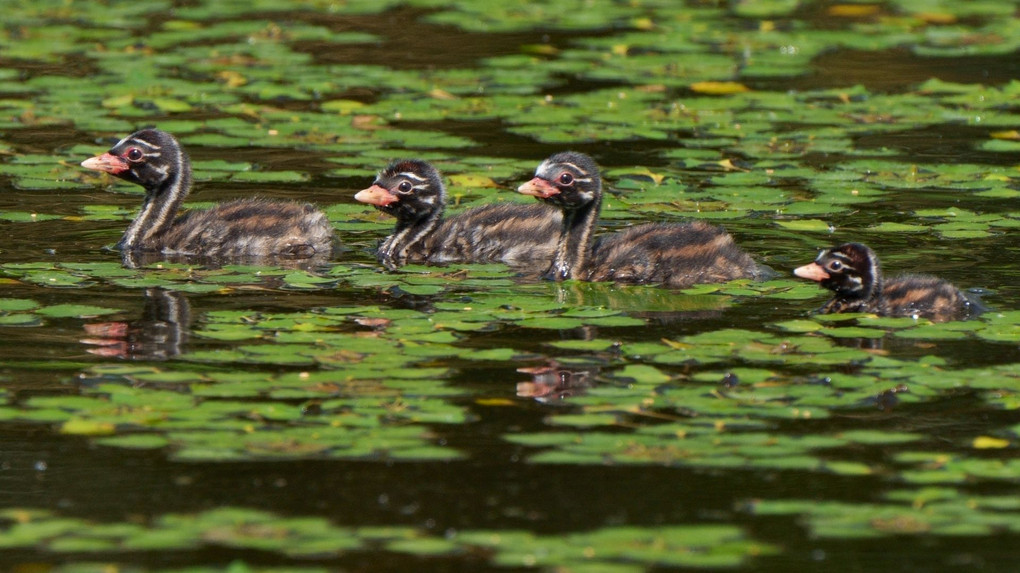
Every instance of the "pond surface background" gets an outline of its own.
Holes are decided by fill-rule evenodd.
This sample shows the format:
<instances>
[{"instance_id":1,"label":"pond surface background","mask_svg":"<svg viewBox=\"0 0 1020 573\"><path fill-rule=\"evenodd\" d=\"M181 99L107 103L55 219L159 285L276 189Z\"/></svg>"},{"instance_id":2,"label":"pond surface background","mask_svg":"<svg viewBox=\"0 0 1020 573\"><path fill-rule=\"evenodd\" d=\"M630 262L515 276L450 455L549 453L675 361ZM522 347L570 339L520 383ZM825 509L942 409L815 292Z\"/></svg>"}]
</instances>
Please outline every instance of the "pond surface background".
<instances>
[{"instance_id":1,"label":"pond surface background","mask_svg":"<svg viewBox=\"0 0 1020 573\"><path fill-rule=\"evenodd\" d=\"M484 570L637 571L660 568L798 571L1014 569L1020 537L1020 322L1016 230L1020 225L1020 16L1012 2L537 2L505 7L474 1L291 3L249 2L16 3L5 8L0 54L0 561L13 571ZM606 232L642 222L703 218L725 226L754 257L777 271L775 280L698 286L687 290L528 280L497 264L381 270L371 252L393 221L352 199L392 158L419 157L435 162L445 173L454 211L490 201L529 201L513 191L550 154L568 148L592 154L609 189L601 226ZM77 167L128 133L151 124L178 135L195 163L194 207L247 195L314 201L328 213L345 250L321 268L164 262L127 270L112 247L141 203L140 189ZM889 274L931 272L981 296L989 310L974 320L933 325L923 320L814 315L827 293L789 275L824 247L850 240L871 244Z\"/></svg>"}]
</instances>

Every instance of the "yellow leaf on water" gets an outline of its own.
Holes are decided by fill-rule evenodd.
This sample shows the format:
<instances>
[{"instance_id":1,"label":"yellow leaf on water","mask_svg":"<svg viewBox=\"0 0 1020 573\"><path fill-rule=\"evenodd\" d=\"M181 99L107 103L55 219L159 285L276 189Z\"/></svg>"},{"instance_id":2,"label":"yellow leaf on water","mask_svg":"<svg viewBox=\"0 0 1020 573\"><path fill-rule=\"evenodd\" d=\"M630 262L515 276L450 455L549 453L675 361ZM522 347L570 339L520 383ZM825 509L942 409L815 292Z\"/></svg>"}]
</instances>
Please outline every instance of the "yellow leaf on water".
<instances>
[{"instance_id":1,"label":"yellow leaf on water","mask_svg":"<svg viewBox=\"0 0 1020 573\"><path fill-rule=\"evenodd\" d=\"M511 406L515 405L515 402L507 399L496 398L494 399L480 399L476 400L476 403L483 406Z\"/></svg>"},{"instance_id":2,"label":"yellow leaf on water","mask_svg":"<svg viewBox=\"0 0 1020 573\"><path fill-rule=\"evenodd\" d=\"M690 89L695 92L712 95L723 95L739 93L750 91L750 89L740 83L736 82L703 81L691 84Z\"/></svg>"},{"instance_id":3,"label":"yellow leaf on water","mask_svg":"<svg viewBox=\"0 0 1020 573\"><path fill-rule=\"evenodd\" d=\"M918 18L925 22L933 24L943 24L943 25L955 23L957 19L956 15L944 12L920 12L913 14Z\"/></svg>"},{"instance_id":4,"label":"yellow leaf on water","mask_svg":"<svg viewBox=\"0 0 1020 573\"><path fill-rule=\"evenodd\" d=\"M715 163L726 170L742 171L746 172L751 170L744 168L740 167L734 164L731 159L728 158Z\"/></svg>"},{"instance_id":5,"label":"yellow leaf on water","mask_svg":"<svg viewBox=\"0 0 1020 573\"><path fill-rule=\"evenodd\" d=\"M435 88L430 90L429 94L432 98L442 100L455 100L459 98L451 93L445 90L439 88Z\"/></svg>"},{"instance_id":6,"label":"yellow leaf on water","mask_svg":"<svg viewBox=\"0 0 1020 573\"><path fill-rule=\"evenodd\" d=\"M1008 447L1010 444L1009 440L995 438L988 436L979 436L973 439L972 446L977 449L999 449Z\"/></svg>"},{"instance_id":7,"label":"yellow leaf on water","mask_svg":"<svg viewBox=\"0 0 1020 573\"><path fill-rule=\"evenodd\" d=\"M636 86L636 91L646 93L662 93L667 91L667 87L663 84L646 84L644 85Z\"/></svg>"},{"instance_id":8,"label":"yellow leaf on water","mask_svg":"<svg viewBox=\"0 0 1020 573\"><path fill-rule=\"evenodd\" d=\"M619 173L624 173L628 175L648 178L656 185L660 185L665 178L665 174L654 172L645 167L636 167L638 168L616 171Z\"/></svg>"},{"instance_id":9,"label":"yellow leaf on water","mask_svg":"<svg viewBox=\"0 0 1020 573\"><path fill-rule=\"evenodd\" d=\"M559 53L559 49L554 46L546 44L528 44L521 47L523 52L541 55L555 55Z\"/></svg>"},{"instance_id":10,"label":"yellow leaf on water","mask_svg":"<svg viewBox=\"0 0 1020 573\"><path fill-rule=\"evenodd\" d=\"M98 436L96 435L110 435L115 432L115 428L113 424L108 422L101 422L90 420L73 418L66 421L61 427L61 433L66 434Z\"/></svg>"},{"instance_id":11,"label":"yellow leaf on water","mask_svg":"<svg viewBox=\"0 0 1020 573\"><path fill-rule=\"evenodd\" d=\"M1009 130L1005 131L1001 131L995 132L990 133L990 137L994 139L1009 140L1020 140L1020 131L1016 130Z\"/></svg>"},{"instance_id":12,"label":"yellow leaf on water","mask_svg":"<svg viewBox=\"0 0 1020 573\"><path fill-rule=\"evenodd\" d=\"M646 17L636 18L631 21L632 26L638 29L645 30L650 30L655 27L654 23L651 19Z\"/></svg>"},{"instance_id":13,"label":"yellow leaf on water","mask_svg":"<svg viewBox=\"0 0 1020 573\"><path fill-rule=\"evenodd\" d=\"M681 350L686 350L694 347L694 345L687 343L666 339L661 339L662 342L674 349Z\"/></svg>"},{"instance_id":14,"label":"yellow leaf on water","mask_svg":"<svg viewBox=\"0 0 1020 573\"><path fill-rule=\"evenodd\" d=\"M450 175L448 178L452 186L461 186L471 188L495 188L499 186L490 178L483 176L468 174L458 174L454 175Z\"/></svg>"},{"instance_id":15,"label":"yellow leaf on water","mask_svg":"<svg viewBox=\"0 0 1020 573\"><path fill-rule=\"evenodd\" d=\"M233 88L242 86L248 83L247 79L240 73L235 70L224 70L217 73L217 77L229 87Z\"/></svg>"},{"instance_id":16,"label":"yellow leaf on water","mask_svg":"<svg viewBox=\"0 0 1020 573\"><path fill-rule=\"evenodd\" d=\"M17 509L13 509L7 512L7 516L12 519L18 523L27 523L33 520L33 513L29 510Z\"/></svg>"},{"instance_id":17,"label":"yellow leaf on water","mask_svg":"<svg viewBox=\"0 0 1020 573\"><path fill-rule=\"evenodd\" d=\"M116 96L105 99L101 102L101 105L106 108L119 108L128 106L134 104L134 97L131 93L126 95Z\"/></svg>"},{"instance_id":18,"label":"yellow leaf on water","mask_svg":"<svg viewBox=\"0 0 1020 573\"><path fill-rule=\"evenodd\" d=\"M382 121L378 116L374 115L359 114L353 116L351 120L351 125L354 129L365 130L374 130L383 129Z\"/></svg>"},{"instance_id":19,"label":"yellow leaf on water","mask_svg":"<svg viewBox=\"0 0 1020 573\"><path fill-rule=\"evenodd\" d=\"M841 17L861 17L870 16L879 13L882 7L872 4L837 4L829 7L827 13L832 16Z\"/></svg>"}]
</instances>

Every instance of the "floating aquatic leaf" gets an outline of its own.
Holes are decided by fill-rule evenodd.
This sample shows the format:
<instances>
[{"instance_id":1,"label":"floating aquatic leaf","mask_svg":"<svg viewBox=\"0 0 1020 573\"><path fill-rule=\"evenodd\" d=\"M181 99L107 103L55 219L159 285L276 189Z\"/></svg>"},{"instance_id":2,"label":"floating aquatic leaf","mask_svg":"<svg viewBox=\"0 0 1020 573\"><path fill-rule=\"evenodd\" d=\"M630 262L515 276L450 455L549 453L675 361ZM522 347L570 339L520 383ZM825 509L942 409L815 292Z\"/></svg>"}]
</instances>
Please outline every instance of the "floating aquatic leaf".
<instances>
[{"instance_id":1,"label":"floating aquatic leaf","mask_svg":"<svg viewBox=\"0 0 1020 573\"><path fill-rule=\"evenodd\" d=\"M861 429L863 430L853 430L840 433L841 437L853 442L868 444L886 444L907 442L919 440L922 436L918 434L889 432Z\"/></svg>"},{"instance_id":2,"label":"floating aquatic leaf","mask_svg":"<svg viewBox=\"0 0 1020 573\"><path fill-rule=\"evenodd\" d=\"M62 217L55 215L11 211L0 213L0 220L3 220L13 222L35 222L59 219Z\"/></svg>"},{"instance_id":3,"label":"floating aquatic leaf","mask_svg":"<svg viewBox=\"0 0 1020 573\"><path fill-rule=\"evenodd\" d=\"M1015 111L1020 85L1008 72L1020 43L1010 2L806 4L787 0L720 3L424 3L287 4L274 0L173 3L143 2L5 5L0 68L0 170L5 198L0 314L5 340L1 417L14 433L46 438L32 471L73 507L88 509L55 475L84 475L75 485L108 508L91 521L59 510L5 509L0 546L41 556L59 571L131 567L125 555L157 553L197 571L213 570L207 558L254 550L280 568L314 571L305 561L377 562L404 569L431 565L605 571L764 566L754 557L782 550L756 543L747 533L780 522L797 524L787 546L801 547L803 534L852 551L896 542L904 562L949 562L963 535L977 548L1020 530L1017 501L1006 492L1019 470L1009 455L1018 432L1015 349L1020 333L1009 241L1018 226ZM449 214L491 201L531 201L511 193L549 152L571 148L592 153L602 166L606 194L599 234L646 222L719 219L746 250L785 278L698 286L679 292L657 287L534 281L502 266L380 268L371 252L395 223L351 198L393 157L419 156L436 162L449 177ZM323 206L347 249L321 268L171 264L124 269L117 253L104 252L138 209L141 189L77 166L146 124L178 133L190 152L204 205L242 193L313 201ZM984 290L989 311L974 320L934 325L907 318L811 314L829 295L815 284L788 276L820 248L846 239L872 243L890 271L925 271ZM549 496L516 496L486 518L491 530L415 528L384 523L392 509L409 519L430 509L409 504L408 476L428 474L439 497L468 465L481 487L508 460L524 460L528 483ZM638 487L619 498L618 525L598 526L562 486L634 474L642 485L694 480L674 497L697 524L677 512L641 512L658 488ZM174 485L146 508L129 489L110 501L89 464L102 457L112 469L158 467ZM158 505L188 492L193 480L217 496L221 510L167 515ZM310 469L344 477L343 487L316 492L317 509L288 493ZM733 486L760 499L719 498L719 507L748 507L749 515L734 517L691 501L689 491ZM792 499L767 495L778 475L782 484L809 478L821 494ZM215 491L218 476L262 475L237 492ZM557 388L544 396L513 393L544 376ZM159 304L152 287L172 288L188 308ZM368 508L368 517L324 515L322 507ZM89 307L116 314L117 322L79 319ZM1009 569L1009 558L984 552L985 567ZM469 488L458 489L466 506L486 507ZM287 516L265 510L273 499L287 500ZM229 568L268 571L271 567L236 561ZM252 488L273 488L273 496L245 495ZM500 486L474 488L500 498ZM89 336L109 346L80 345Z\"/></svg>"},{"instance_id":4,"label":"floating aquatic leaf","mask_svg":"<svg viewBox=\"0 0 1020 573\"><path fill-rule=\"evenodd\" d=\"M118 312L118 310L90 305L63 304L44 307L35 311L39 314L50 317L57 318L71 317L84 318L100 316Z\"/></svg>"},{"instance_id":5,"label":"floating aquatic leaf","mask_svg":"<svg viewBox=\"0 0 1020 573\"><path fill-rule=\"evenodd\" d=\"M41 324L41 320L36 314L20 313L16 313L12 314L8 314L0 315L0 325L9 326L36 326Z\"/></svg>"},{"instance_id":6,"label":"floating aquatic leaf","mask_svg":"<svg viewBox=\"0 0 1020 573\"><path fill-rule=\"evenodd\" d=\"M38 308L40 304L30 299L2 298L4 299L0 299L0 312L17 312L33 310Z\"/></svg>"},{"instance_id":7,"label":"floating aquatic leaf","mask_svg":"<svg viewBox=\"0 0 1020 573\"><path fill-rule=\"evenodd\" d=\"M169 442L165 437L147 434L136 434L132 435L116 436L97 440L98 444L116 447L132 449L153 449L162 448L168 446Z\"/></svg>"},{"instance_id":8,"label":"floating aquatic leaf","mask_svg":"<svg viewBox=\"0 0 1020 573\"><path fill-rule=\"evenodd\" d=\"M992 449L1005 448L1010 446L1010 441L1002 439L995 438L988 436L978 436L973 440L972 445L975 449Z\"/></svg>"},{"instance_id":9,"label":"floating aquatic leaf","mask_svg":"<svg viewBox=\"0 0 1020 573\"><path fill-rule=\"evenodd\" d=\"M806 219L804 220L782 221L777 221L776 224L784 228L797 231L808 231L815 232L832 233L834 229L833 225L824 221L815 219Z\"/></svg>"},{"instance_id":10,"label":"floating aquatic leaf","mask_svg":"<svg viewBox=\"0 0 1020 573\"><path fill-rule=\"evenodd\" d=\"M795 332L812 332L820 330L824 327L816 322L809 320L791 320L778 323L774 325L784 330Z\"/></svg>"},{"instance_id":11,"label":"floating aquatic leaf","mask_svg":"<svg viewBox=\"0 0 1020 573\"><path fill-rule=\"evenodd\" d=\"M107 422L100 422L88 420L74 419L70 419L61 426L61 432L67 434L96 435L110 435L114 433L115 429L113 425Z\"/></svg>"}]
</instances>

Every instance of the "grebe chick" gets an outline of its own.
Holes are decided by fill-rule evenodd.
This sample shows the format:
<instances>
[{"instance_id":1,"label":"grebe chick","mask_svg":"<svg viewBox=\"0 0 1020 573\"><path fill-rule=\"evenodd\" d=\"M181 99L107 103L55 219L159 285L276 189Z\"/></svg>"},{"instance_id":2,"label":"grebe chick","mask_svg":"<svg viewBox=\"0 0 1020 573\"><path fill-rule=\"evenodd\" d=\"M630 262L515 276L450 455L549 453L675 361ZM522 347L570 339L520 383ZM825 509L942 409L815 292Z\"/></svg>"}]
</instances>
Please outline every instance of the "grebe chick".
<instances>
[{"instance_id":1,"label":"grebe chick","mask_svg":"<svg viewBox=\"0 0 1020 573\"><path fill-rule=\"evenodd\" d=\"M758 266L749 255L736 246L731 236L722 228L700 221L675 224L643 224L591 241L602 202L602 186L598 166L590 156L575 152L562 152L552 156L540 164L533 179L521 185L518 191L560 208L563 213L563 224L554 262L546 274L547 278L559 280L569 279L634 283L652 283L681 288L695 284L723 282L740 278L758 278L767 273L767 269Z\"/></svg>"},{"instance_id":2,"label":"grebe chick","mask_svg":"<svg viewBox=\"0 0 1020 573\"><path fill-rule=\"evenodd\" d=\"M81 165L88 169L105 172L145 188L145 196L141 211L129 226L116 246L125 252L156 252L169 255L191 255L222 258L247 257L275 257L301 259L330 254L334 247L334 231L325 215L311 204L250 198L224 202L205 210L191 210L177 217L178 210L191 189L192 173L189 158L175 138L162 130L144 129L125 137L106 153L84 160Z\"/></svg>"},{"instance_id":3,"label":"grebe chick","mask_svg":"<svg viewBox=\"0 0 1020 573\"><path fill-rule=\"evenodd\" d=\"M515 266L536 262L548 264L554 253L561 224L561 212L546 205L502 203L480 206L448 218L443 217L446 201L446 191L438 170L426 161L410 159L393 162L378 174L373 184L355 195L356 200L373 205L379 210L397 218L394 233L384 239L377 251L378 259L390 269L409 263L502 262Z\"/></svg>"},{"instance_id":4,"label":"grebe chick","mask_svg":"<svg viewBox=\"0 0 1020 573\"><path fill-rule=\"evenodd\" d=\"M928 275L907 275L883 280L877 256L868 246L858 243L848 243L822 250L814 262L797 268L793 271L796 276L816 281L823 287L834 292L835 296L818 311L822 313L872 312L880 316L926 318L935 322L958 320L980 312L980 306L947 281Z\"/></svg>"}]
</instances>

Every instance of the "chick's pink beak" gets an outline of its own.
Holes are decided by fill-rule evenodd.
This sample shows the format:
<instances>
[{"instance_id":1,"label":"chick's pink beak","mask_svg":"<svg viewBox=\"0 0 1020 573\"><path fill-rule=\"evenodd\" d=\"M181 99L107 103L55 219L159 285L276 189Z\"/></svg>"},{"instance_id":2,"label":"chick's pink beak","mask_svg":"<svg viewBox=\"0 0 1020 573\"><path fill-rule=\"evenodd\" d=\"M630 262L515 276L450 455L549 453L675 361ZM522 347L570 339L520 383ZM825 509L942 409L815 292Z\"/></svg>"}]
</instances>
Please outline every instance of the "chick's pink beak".
<instances>
[{"instance_id":1,"label":"chick's pink beak","mask_svg":"<svg viewBox=\"0 0 1020 573\"><path fill-rule=\"evenodd\" d=\"M373 185L359 192L353 197L358 201L378 206L386 206L400 199L388 190L380 185Z\"/></svg>"},{"instance_id":2,"label":"chick's pink beak","mask_svg":"<svg viewBox=\"0 0 1020 573\"><path fill-rule=\"evenodd\" d=\"M539 177L536 177L531 180L519 186L517 190L520 193L537 197L543 199L551 197L560 193L559 189L548 181Z\"/></svg>"},{"instance_id":3,"label":"chick's pink beak","mask_svg":"<svg viewBox=\"0 0 1020 573\"><path fill-rule=\"evenodd\" d=\"M830 277L821 266L814 262L797 268L793 272L796 276L820 282L829 278Z\"/></svg>"},{"instance_id":4,"label":"chick's pink beak","mask_svg":"<svg viewBox=\"0 0 1020 573\"><path fill-rule=\"evenodd\" d=\"M85 160L80 164L83 168L110 173L115 175L120 173L129 169L127 162L122 158L108 152Z\"/></svg>"}]
</instances>

